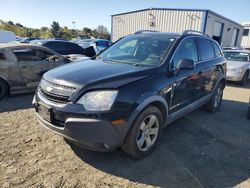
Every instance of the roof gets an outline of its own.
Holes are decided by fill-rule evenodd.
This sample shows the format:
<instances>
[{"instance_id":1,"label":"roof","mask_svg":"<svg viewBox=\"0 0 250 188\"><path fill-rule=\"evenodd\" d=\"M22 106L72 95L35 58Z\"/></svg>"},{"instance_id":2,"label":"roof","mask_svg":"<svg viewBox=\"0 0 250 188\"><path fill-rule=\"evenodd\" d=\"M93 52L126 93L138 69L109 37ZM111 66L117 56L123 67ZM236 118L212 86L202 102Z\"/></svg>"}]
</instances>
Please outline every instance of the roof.
<instances>
[{"instance_id":1,"label":"roof","mask_svg":"<svg viewBox=\"0 0 250 188\"><path fill-rule=\"evenodd\" d=\"M227 20L243 28L244 27L240 24L219 14L208 9L189 9L173 8L146 8L148 9L143 9L139 10L126 12L117 14L110 15L113 17L113 16L117 16L121 15L134 13L139 12L153 10L159 10L174 11L193 11L204 12L208 12L212 14Z\"/></svg>"}]
</instances>

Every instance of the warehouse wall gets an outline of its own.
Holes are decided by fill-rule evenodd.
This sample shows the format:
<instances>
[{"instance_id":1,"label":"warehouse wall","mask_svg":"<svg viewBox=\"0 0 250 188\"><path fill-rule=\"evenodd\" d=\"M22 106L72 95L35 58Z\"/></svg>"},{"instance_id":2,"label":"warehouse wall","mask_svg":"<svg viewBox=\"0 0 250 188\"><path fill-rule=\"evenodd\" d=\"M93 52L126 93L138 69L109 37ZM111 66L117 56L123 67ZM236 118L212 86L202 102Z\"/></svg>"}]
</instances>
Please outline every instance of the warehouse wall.
<instances>
[{"instance_id":1,"label":"warehouse wall","mask_svg":"<svg viewBox=\"0 0 250 188\"><path fill-rule=\"evenodd\" d=\"M242 39L241 46L245 48L250 49L250 32L249 30L248 36L243 36ZM244 29L249 29L250 31L250 22L243 22L242 24L244 27Z\"/></svg>"},{"instance_id":2,"label":"warehouse wall","mask_svg":"<svg viewBox=\"0 0 250 188\"><path fill-rule=\"evenodd\" d=\"M112 16L112 41L115 41L122 37L133 33L139 30L153 30L169 32L181 32L188 29L203 31L205 20L205 11L198 11L176 10L156 10L152 9L152 10L148 9L148 10L139 11L126 14L123 14Z\"/></svg>"},{"instance_id":3,"label":"warehouse wall","mask_svg":"<svg viewBox=\"0 0 250 188\"><path fill-rule=\"evenodd\" d=\"M206 28L205 33L212 37L213 35L214 30L215 22L223 23L223 28L222 35L221 46L224 47L231 46L231 42L233 37L233 33L234 29L239 29L239 32L237 38L237 42L236 46L240 46L241 44L242 35L243 31L243 27L238 24L235 23L222 17L209 12L207 18Z\"/></svg>"}]
</instances>

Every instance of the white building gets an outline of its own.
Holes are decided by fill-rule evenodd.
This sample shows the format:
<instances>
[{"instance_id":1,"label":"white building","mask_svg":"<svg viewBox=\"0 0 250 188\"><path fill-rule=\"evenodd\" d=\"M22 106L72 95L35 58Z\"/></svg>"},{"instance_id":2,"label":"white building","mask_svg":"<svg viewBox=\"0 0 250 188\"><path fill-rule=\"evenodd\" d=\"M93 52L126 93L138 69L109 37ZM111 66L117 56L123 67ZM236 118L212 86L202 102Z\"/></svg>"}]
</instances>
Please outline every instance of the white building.
<instances>
[{"instance_id":1,"label":"white building","mask_svg":"<svg viewBox=\"0 0 250 188\"><path fill-rule=\"evenodd\" d=\"M222 47L231 46L240 46L243 30L243 26L210 10L192 9L170 9L150 8L136 11L123 13L112 15L112 26L111 30L112 34L112 40L115 41L122 37L133 33L139 30L153 30L167 32L176 32L180 33L186 30L196 30L202 32L204 32L220 43Z\"/></svg>"},{"instance_id":2,"label":"white building","mask_svg":"<svg viewBox=\"0 0 250 188\"><path fill-rule=\"evenodd\" d=\"M250 22L243 22L242 24L244 27L242 39L241 46L245 48L250 50L250 31L249 33L250 27Z\"/></svg>"}]
</instances>

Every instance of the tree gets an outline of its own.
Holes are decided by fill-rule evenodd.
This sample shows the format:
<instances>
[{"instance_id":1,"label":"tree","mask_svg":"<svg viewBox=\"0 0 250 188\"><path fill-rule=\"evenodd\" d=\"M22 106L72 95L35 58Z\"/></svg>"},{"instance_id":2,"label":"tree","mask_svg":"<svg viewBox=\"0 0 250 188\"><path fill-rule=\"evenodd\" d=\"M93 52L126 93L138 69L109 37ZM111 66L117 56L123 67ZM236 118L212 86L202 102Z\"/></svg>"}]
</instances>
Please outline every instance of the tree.
<instances>
[{"instance_id":1,"label":"tree","mask_svg":"<svg viewBox=\"0 0 250 188\"><path fill-rule=\"evenodd\" d=\"M110 35L107 28L105 26L101 25L100 25L96 28L95 32L97 33L97 37L99 38L108 39L109 40L110 39Z\"/></svg>"},{"instance_id":2,"label":"tree","mask_svg":"<svg viewBox=\"0 0 250 188\"><path fill-rule=\"evenodd\" d=\"M53 22L51 25L51 32L53 36L53 37L58 38L60 38L60 26L58 22L54 21Z\"/></svg>"}]
</instances>

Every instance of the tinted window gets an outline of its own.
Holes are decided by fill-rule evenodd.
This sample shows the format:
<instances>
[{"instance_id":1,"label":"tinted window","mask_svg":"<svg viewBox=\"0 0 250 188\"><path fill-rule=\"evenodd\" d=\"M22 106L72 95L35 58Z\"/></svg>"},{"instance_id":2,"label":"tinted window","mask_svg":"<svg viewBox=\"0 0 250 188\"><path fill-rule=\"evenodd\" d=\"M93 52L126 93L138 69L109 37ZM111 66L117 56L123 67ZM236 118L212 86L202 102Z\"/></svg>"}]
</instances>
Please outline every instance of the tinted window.
<instances>
[{"instance_id":1,"label":"tinted window","mask_svg":"<svg viewBox=\"0 0 250 188\"><path fill-rule=\"evenodd\" d=\"M186 40L182 43L181 44L176 53L173 60L173 67L177 67L178 63L183 59L189 59L195 61L193 62L197 62L198 60L198 58L196 46L194 39L188 39Z\"/></svg>"},{"instance_id":2,"label":"tinted window","mask_svg":"<svg viewBox=\"0 0 250 188\"><path fill-rule=\"evenodd\" d=\"M5 60L6 59L3 53L0 53L0 60Z\"/></svg>"},{"instance_id":3,"label":"tinted window","mask_svg":"<svg viewBox=\"0 0 250 188\"><path fill-rule=\"evenodd\" d=\"M244 29L243 32L243 36L248 36L249 34L249 29Z\"/></svg>"},{"instance_id":4,"label":"tinted window","mask_svg":"<svg viewBox=\"0 0 250 188\"><path fill-rule=\"evenodd\" d=\"M43 45L45 46L59 53L60 53L60 52L65 50L65 47L63 43L57 42L48 42Z\"/></svg>"},{"instance_id":5,"label":"tinted window","mask_svg":"<svg viewBox=\"0 0 250 188\"><path fill-rule=\"evenodd\" d=\"M202 62L203 60L207 60L213 58L214 58L214 52L212 44L210 41L210 40L199 38L198 41L198 45L200 52Z\"/></svg>"},{"instance_id":6,"label":"tinted window","mask_svg":"<svg viewBox=\"0 0 250 188\"><path fill-rule=\"evenodd\" d=\"M212 43L214 48L215 57L219 57L222 56L221 50L220 50L219 46L215 43L214 42Z\"/></svg>"},{"instance_id":7,"label":"tinted window","mask_svg":"<svg viewBox=\"0 0 250 188\"><path fill-rule=\"evenodd\" d=\"M71 43L65 43L65 47L64 51L68 54L82 54L83 53L83 49L79 46L77 44Z\"/></svg>"}]
</instances>

